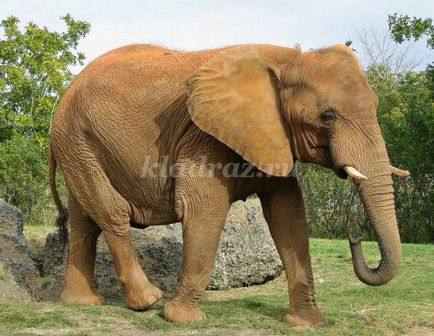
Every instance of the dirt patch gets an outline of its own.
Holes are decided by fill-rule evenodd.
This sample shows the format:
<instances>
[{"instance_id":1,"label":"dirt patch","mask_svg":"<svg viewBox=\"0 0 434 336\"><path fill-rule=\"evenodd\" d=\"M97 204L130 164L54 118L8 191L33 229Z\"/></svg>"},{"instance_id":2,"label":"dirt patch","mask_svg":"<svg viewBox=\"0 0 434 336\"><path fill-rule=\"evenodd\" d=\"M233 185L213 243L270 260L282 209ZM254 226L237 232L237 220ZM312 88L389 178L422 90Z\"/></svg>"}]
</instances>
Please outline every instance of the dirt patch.
<instances>
[{"instance_id":1,"label":"dirt patch","mask_svg":"<svg viewBox=\"0 0 434 336\"><path fill-rule=\"evenodd\" d=\"M218 291L210 290L206 291L201 300L202 302L211 301L222 301L238 299L243 298L247 296L260 295L266 295L270 291L277 287L275 285L286 285L286 278L285 274L281 274L279 277L265 284L256 286L244 287L227 290L216 290Z\"/></svg>"},{"instance_id":2,"label":"dirt patch","mask_svg":"<svg viewBox=\"0 0 434 336\"><path fill-rule=\"evenodd\" d=\"M74 334L77 330L74 328L63 328L47 329L27 328L18 331L18 334L33 335L45 335L49 336L54 335L58 336L69 335Z\"/></svg>"},{"instance_id":3,"label":"dirt patch","mask_svg":"<svg viewBox=\"0 0 434 336\"><path fill-rule=\"evenodd\" d=\"M430 325L428 326L417 326L410 329L405 335L410 336L434 336L434 325ZM433 317L434 319L434 314Z\"/></svg>"},{"instance_id":4,"label":"dirt patch","mask_svg":"<svg viewBox=\"0 0 434 336\"><path fill-rule=\"evenodd\" d=\"M273 333L268 330L256 329L252 329L234 330L222 328L211 328L203 332L203 335L218 336L222 335L229 336L268 336L283 335L281 334Z\"/></svg>"}]
</instances>

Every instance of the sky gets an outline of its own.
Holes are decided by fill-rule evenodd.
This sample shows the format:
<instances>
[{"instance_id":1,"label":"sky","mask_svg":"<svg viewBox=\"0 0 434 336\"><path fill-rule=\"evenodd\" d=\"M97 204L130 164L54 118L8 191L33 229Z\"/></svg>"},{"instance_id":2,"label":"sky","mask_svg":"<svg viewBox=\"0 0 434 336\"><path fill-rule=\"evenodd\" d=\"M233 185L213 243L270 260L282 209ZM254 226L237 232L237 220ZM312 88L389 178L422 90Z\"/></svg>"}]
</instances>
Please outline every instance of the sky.
<instances>
[{"instance_id":1,"label":"sky","mask_svg":"<svg viewBox=\"0 0 434 336\"><path fill-rule=\"evenodd\" d=\"M425 18L434 16L434 0L311 0L299 1L285 0L255 0L251 1L203 0L194 1L188 0L17 0L10 1L0 0L0 20L12 15L17 16L24 25L30 21L53 30L63 31L65 27L59 17L69 12L74 19L85 20L92 25L89 35L81 41L78 49L86 54L86 63L111 49L124 45L135 43L150 43L181 50L195 50L212 48L236 44L255 43L266 43L292 47L298 42L303 50L326 46L351 40L355 49L361 49L357 35L364 29L371 29L379 33L387 32L387 15L395 13ZM426 57L426 64L434 59L433 53L428 53L424 42L416 44L414 53Z\"/></svg>"}]
</instances>

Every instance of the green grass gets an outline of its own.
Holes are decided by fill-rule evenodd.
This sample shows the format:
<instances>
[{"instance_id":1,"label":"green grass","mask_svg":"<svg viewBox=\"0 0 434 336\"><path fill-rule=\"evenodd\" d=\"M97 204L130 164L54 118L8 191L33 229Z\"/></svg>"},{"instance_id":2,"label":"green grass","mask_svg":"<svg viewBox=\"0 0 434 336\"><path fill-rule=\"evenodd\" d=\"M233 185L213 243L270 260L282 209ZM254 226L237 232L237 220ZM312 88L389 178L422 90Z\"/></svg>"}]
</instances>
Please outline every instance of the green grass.
<instances>
[{"instance_id":1,"label":"green grass","mask_svg":"<svg viewBox=\"0 0 434 336\"><path fill-rule=\"evenodd\" d=\"M23 232L27 240L39 240L45 242L46 235L52 232L56 231L57 228L55 226L40 224L33 224L31 225L24 225L23 230Z\"/></svg>"},{"instance_id":2,"label":"green grass","mask_svg":"<svg viewBox=\"0 0 434 336\"><path fill-rule=\"evenodd\" d=\"M349 249L346 241L311 239L311 248L316 284L316 295L318 304L330 322L327 326L311 330L292 328L282 322L282 316L287 312L288 306L286 283L283 277L261 286L223 291L206 292L201 304L208 317L207 322L189 325L181 325L168 322L162 317L162 309L167 300L163 300L146 312L135 312L128 310L122 301L109 301L105 306L87 307L49 302L39 303L27 303L14 300L0 302L0 334L5 335L93 335L138 335L153 331L153 335L163 334L184 335L236 335L241 332L245 335L289 334L295 335L397 335L409 333L415 335L428 335L434 331L434 246L404 244L402 265L398 276L389 284L379 287L368 287L359 282L353 273ZM368 260L375 264L379 255L375 243L363 243Z\"/></svg>"}]
</instances>

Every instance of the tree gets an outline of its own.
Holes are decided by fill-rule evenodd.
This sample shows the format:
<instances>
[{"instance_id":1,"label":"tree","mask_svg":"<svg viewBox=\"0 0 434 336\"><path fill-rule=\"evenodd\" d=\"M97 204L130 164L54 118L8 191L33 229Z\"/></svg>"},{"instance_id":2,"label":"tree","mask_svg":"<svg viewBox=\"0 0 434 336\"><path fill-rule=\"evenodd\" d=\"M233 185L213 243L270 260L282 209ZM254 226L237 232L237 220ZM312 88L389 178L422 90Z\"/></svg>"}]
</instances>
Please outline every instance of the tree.
<instances>
[{"instance_id":1,"label":"tree","mask_svg":"<svg viewBox=\"0 0 434 336\"><path fill-rule=\"evenodd\" d=\"M62 17L67 27L66 32L61 33L48 31L45 27L41 28L31 22L25 27L24 31L20 31L18 18L12 16L2 21L0 26L6 39L0 41L0 142L11 138L15 134L26 134L37 137L40 142L47 139L51 116L56 106L57 102L65 87L73 77L69 66L83 63L84 55L76 50L79 40L89 32L90 25L82 21L76 21L68 14Z\"/></svg>"},{"instance_id":2,"label":"tree","mask_svg":"<svg viewBox=\"0 0 434 336\"><path fill-rule=\"evenodd\" d=\"M66 32L53 32L44 27L39 27L34 23L29 23L20 31L18 18L11 16L0 22L0 56L0 197L9 201L23 210L26 222L44 220L51 202L47 188L47 177L48 145L50 121L59 100L66 86L74 78L69 66L83 64L84 55L77 50L78 42L91 30L88 22L75 20L68 14L60 18L66 23Z\"/></svg>"},{"instance_id":3,"label":"tree","mask_svg":"<svg viewBox=\"0 0 434 336\"><path fill-rule=\"evenodd\" d=\"M397 43L401 43L405 40L409 40L413 38L414 41L418 41L420 39L425 36L428 37L426 43L429 48L434 49L434 26L431 18L423 19L415 17L411 18L407 15L399 15L396 13L388 16L388 23L390 32L394 39Z\"/></svg>"}]
</instances>

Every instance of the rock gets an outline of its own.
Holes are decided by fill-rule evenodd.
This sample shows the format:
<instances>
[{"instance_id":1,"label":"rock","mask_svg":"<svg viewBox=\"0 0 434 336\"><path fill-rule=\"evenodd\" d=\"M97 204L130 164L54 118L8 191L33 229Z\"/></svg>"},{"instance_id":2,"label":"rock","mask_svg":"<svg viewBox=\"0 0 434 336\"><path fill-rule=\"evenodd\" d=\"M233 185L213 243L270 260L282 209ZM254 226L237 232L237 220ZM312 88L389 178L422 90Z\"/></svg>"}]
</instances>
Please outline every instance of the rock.
<instances>
[{"instance_id":1,"label":"rock","mask_svg":"<svg viewBox=\"0 0 434 336\"><path fill-rule=\"evenodd\" d=\"M64 249L61 241L59 231L54 231L56 232L49 233L46 238L46 242L43 255L43 259L42 276L55 274L56 275L58 274L63 276L66 264L66 260L67 256L66 250L62 253ZM63 264L65 260L65 265Z\"/></svg>"},{"instance_id":2,"label":"rock","mask_svg":"<svg viewBox=\"0 0 434 336\"><path fill-rule=\"evenodd\" d=\"M221 239L210 283L208 289L223 289L260 284L277 277L282 271L281 263L263 216L259 201L256 197L251 197L245 202L241 201L234 203L228 216ZM176 292L182 259L182 232L181 223L162 226L153 226L143 230L131 229L133 242L140 263L151 281L165 292ZM101 236L98 242L96 269L96 282L101 293L105 295L119 295L121 288L117 279L112 259L104 240ZM63 271L61 248L57 233L52 233L47 238L46 252L44 263L44 275L55 274L62 275Z\"/></svg>"},{"instance_id":3,"label":"rock","mask_svg":"<svg viewBox=\"0 0 434 336\"><path fill-rule=\"evenodd\" d=\"M0 301L4 300L13 299L18 299L26 301L30 301L31 297L30 296L27 288L20 287L20 285L13 279L11 274L6 268L5 264L0 261Z\"/></svg>"},{"instance_id":4,"label":"rock","mask_svg":"<svg viewBox=\"0 0 434 336\"><path fill-rule=\"evenodd\" d=\"M25 285L30 281L40 276L39 272L34 261L30 257L29 248L23 234L23 222L21 213L19 209L0 199L0 262L4 273L10 274L12 280L21 285Z\"/></svg>"},{"instance_id":5,"label":"rock","mask_svg":"<svg viewBox=\"0 0 434 336\"><path fill-rule=\"evenodd\" d=\"M245 202L240 201L233 204L229 213L221 239L209 287L209 289L227 289L264 283L277 277L282 271L282 265L263 215L258 197L251 197Z\"/></svg>"}]
</instances>

